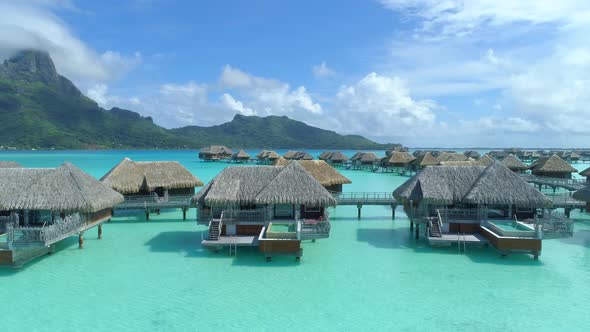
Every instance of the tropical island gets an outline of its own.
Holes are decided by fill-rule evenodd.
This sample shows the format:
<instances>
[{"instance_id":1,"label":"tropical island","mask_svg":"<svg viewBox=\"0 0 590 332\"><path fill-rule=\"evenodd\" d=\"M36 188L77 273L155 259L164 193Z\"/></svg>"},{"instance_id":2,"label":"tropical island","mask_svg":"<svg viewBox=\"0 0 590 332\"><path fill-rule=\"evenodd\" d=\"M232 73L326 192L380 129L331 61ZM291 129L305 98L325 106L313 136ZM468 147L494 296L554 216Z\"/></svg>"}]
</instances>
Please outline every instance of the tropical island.
<instances>
[{"instance_id":1,"label":"tropical island","mask_svg":"<svg viewBox=\"0 0 590 332\"><path fill-rule=\"evenodd\" d=\"M50 56L45 52L33 50L24 50L0 64L0 146L21 149L195 149L214 144L220 144L242 148L272 148L276 149L299 148L314 149L318 148L333 149L388 149L397 144L380 144L358 135L341 135L336 132L313 127L285 116L269 116L265 117L236 115L232 121L211 127L190 126L176 129L166 129L156 124L151 117L145 117L135 112L115 107L109 110L103 109L93 100L84 95L70 80L58 73Z\"/></svg>"}]
</instances>

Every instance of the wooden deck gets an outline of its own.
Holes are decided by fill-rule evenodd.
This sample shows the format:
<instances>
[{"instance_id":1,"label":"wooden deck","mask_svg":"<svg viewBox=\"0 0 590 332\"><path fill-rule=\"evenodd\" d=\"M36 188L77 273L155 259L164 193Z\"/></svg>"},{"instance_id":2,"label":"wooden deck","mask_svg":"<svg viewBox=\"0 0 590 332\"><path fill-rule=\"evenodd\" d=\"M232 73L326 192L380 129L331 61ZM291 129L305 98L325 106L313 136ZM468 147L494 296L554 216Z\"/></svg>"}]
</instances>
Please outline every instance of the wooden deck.
<instances>
[{"instance_id":1,"label":"wooden deck","mask_svg":"<svg viewBox=\"0 0 590 332\"><path fill-rule=\"evenodd\" d=\"M563 188L571 191L575 191L583 188L586 186L590 185L590 183L586 182L586 179L575 179L561 178L543 177L534 175L526 174L522 174L521 178L530 183L540 186L546 186L554 188Z\"/></svg>"},{"instance_id":2,"label":"wooden deck","mask_svg":"<svg viewBox=\"0 0 590 332\"><path fill-rule=\"evenodd\" d=\"M428 239L429 243L434 246L442 246L454 244L459 243L463 244L476 245L485 245L489 243L489 242L486 238L479 234L454 234L444 233L439 237L435 237L429 236Z\"/></svg>"},{"instance_id":3,"label":"wooden deck","mask_svg":"<svg viewBox=\"0 0 590 332\"><path fill-rule=\"evenodd\" d=\"M236 246L259 246L258 236L220 236L218 240L204 240L200 243L206 247L215 247Z\"/></svg>"},{"instance_id":4,"label":"wooden deck","mask_svg":"<svg viewBox=\"0 0 590 332\"><path fill-rule=\"evenodd\" d=\"M337 202L338 205L396 205L396 202L391 192L346 192L338 193L334 192L332 193Z\"/></svg>"}]
</instances>

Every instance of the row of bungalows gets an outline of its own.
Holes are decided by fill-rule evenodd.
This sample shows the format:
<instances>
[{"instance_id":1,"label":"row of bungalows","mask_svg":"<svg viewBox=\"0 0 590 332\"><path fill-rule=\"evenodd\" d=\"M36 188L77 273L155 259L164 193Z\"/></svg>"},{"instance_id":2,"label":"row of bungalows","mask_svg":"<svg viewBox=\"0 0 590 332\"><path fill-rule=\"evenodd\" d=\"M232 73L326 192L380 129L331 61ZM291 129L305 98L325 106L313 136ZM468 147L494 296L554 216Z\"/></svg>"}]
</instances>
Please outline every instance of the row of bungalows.
<instances>
[{"instance_id":1,"label":"row of bungalows","mask_svg":"<svg viewBox=\"0 0 590 332\"><path fill-rule=\"evenodd\" d=\"M235 163L242 163L249 162L251 158L250 155L243 150L241 150L236 153L234 153L231 157L231 161Z\"/></svg>"},{"instance_id":2,"label":"row of bungalows","mask_svg":"<svg viewBox=\"0 0 590 332\"><path fill-rule=\"evenodd\" d=\"M195 176L181 164L176 161L158 161L142 162L134 161L128 158L124 158L100 179L101 183L123 195L125 200L117 205L117 209L145 210L146 217L149 221L149 215L152 210L158 212L162 208L181 208L183 212L183 218L186 219L186 213L190 206L191 199L195 192L196 187L203 187L203 182Z\"/></svg>"},{"instance_id":3,"label":"row of bungalows","mask_svg":"<svg viewBox=\"0 0 590 332\"><path fill-rule=\"evenodd\" d=\"M375 153L371 152L357 152L350 158L350 162L347 166L347 168L358 169L368 169L375 170L380 166L378 164L381 159Z\"/></svg>"},{"instance_id":4,"label":"row of bungalows","mask_svg":"<svg viewBox=\"0 0 590 332\"><path fill-rule=\"evenodd\" d=\"M9 167L0 168L0 232L5 233L0 239L0 265L14 266L18 267L30 260L53 251L55 243L74 235L79 236L79 246L83 247L83 235L86 230L98 226L98 237L102 238L102 223L111 219L113 206L124 201L123 196L95 179L70 163L65 163L56 168L23 168L14 164Z\"/></svg>"},{"instance_id":5,"label":"row of bungalows","mask_svg":"<svg viewBox=\"0 0 590 332\"><path fill-rule=\"evenodd\" d=\"M540 255L542 247L541 239L546 236L571 236L573 232L573 223L563 217L550 214L546 209L551 207L551 201L519 176L498 161L486 166L449 166L427 167L395 190L392 194L403 206L412 223L416 225L416 238L419 233L419 224L426 227L429 241L433 246L442 245L476 243L482 244L487 243L491 244L504 255L513 252L522 252L531 254L536 258Z\"/></svg>"},{"instance_id":6,"label":"row of bungalows","mask_svg":"<svg viewBox=\"0 0 590 332\"><path fill-rule=\"evenodd\" d=\"M530 165L529 168L531 170L531 174L544 177L559 178L564 178L571 179L573 173L577 173L577 170L564 160L555 154L554 155L542 157L537 160Z\"/></svg>"},{"instance_id":7,"label":"row of bungalows","mask_svg":"<svg viewBox=\"0 0 590 332\"><path fill-rule=\"evenodd\" d=\"M283 155L283 158L287 160L313 160L314 158L313 156L306 152L302 151L289 151Z\"/></svg>"},{"instance_id":8,"label":"row of bungalows","mask_svg":"<svg viewBox=\"0 0 590 332\"><path fill-rule=\"evenodd\" d=\"M318 159L324 161L333 166L337 167L345 165L349 160L349 157L347 156L343 153L338 151L334 152L323 152L319 155Z\"/></svg>"},{"instance_id":9,"label":"row of bungalows","mask_svg":"<svg viewBox=\"0 0 590 332\"><path fill-rule=\"evenodd\" d=\"M417 159L413 155L407 152L393 151L380 160L380 166L382 171L387 172L396 172L402 175L412 171L411 164Z\"/></svg>"},{"instance_id":10,"label":"row of bungalows","mask_svg":"<svg viewBox=\"0 0 590 332\"><path fill-rule=\"evenodd\" d=\"M341 174L329 164L322 160L300 160L295 162L297 162L327 190L332 193L341 193L343 190L343 185L352 183L350 180ZM273 163L273 166L287 166L291 162L281 157Z\"/></svg>"},{"instance_id":11,"label":"row of bungalows","mask_svg":"<svg viewBox=\"0 0 590 332\"><path fill-rule=\"evenodd\" d=\"M336 205L336 199L315 178L308 173L299 162L291 162L286 166L248 167L227 167L194 196L193 200L197 207L197 222L208 226L208 237L202 241L202 245L213 250L229 247L231 253L237 253L237 246L255 246L269 259L274 255L294 255L298 260L302 255L301 241L329 237L330 225L327 208Z\"/></svg>"},{"instance_id":12,"label":"row of bungalows","mask_svg":"<svg viewBox=\"0 0 590 332\"><path fill-rule=\"evenodd\" d=\"M210 162L211 161L215 161L228 160L234 155L234 151L225 146L219 145L214 145L216 146L211 146L200 149L198 156L201 160Z\"/></svg>"},{"instance_id":13,"label":"row of bungalows","mask_svg":"<svg viewBox=\"0 0 590 332\"><path fill-rule=\"evenodd\" d=\"M273 162L281 157L279 154L274 151L268 150L264 150L262 151L256 155L257 160L259 164L264 164L269 165L273 163Z\"/></svg>"}]
</instances>

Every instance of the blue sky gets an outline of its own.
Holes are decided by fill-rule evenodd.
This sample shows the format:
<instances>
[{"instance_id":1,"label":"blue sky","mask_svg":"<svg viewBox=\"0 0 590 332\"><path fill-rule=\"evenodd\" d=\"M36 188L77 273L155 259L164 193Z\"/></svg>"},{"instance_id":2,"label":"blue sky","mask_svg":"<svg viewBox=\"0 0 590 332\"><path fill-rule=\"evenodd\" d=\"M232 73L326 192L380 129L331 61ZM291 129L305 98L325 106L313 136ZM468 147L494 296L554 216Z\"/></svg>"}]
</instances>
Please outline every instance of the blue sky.
<instances>
[{"instance_id":1,"label":"blue sky","mask_svg":"<svg viewBox=\"0 0 590 332\"><path fill-rule=\"evenodd\" d=\"M82 91L105 108L122 107L153 117L158 124L169 128L190 125L208 126L228 121L237 113L248 115L283 115L341 133L360 134L382 142L399 142L411 146L473 147L536 146L574 147L587 146L590 124L590 46L586 35L590 24L590 2L579 0L545 1L472 0L226 1L136 0L123 1L41 0L0 1L0 57L4 58L21 48L40 48L52 54L59 71L74 81Z\"/></svg>"}]
</instances>

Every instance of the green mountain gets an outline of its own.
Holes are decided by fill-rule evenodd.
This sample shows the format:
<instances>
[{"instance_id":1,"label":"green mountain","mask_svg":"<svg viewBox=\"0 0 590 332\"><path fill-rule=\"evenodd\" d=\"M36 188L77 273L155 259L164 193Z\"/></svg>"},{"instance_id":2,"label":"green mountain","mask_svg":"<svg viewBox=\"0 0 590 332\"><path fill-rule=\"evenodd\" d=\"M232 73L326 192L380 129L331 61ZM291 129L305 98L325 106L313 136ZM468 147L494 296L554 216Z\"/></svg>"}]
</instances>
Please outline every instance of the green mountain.
<instances>
[{"instance_id":1,"label":"green mountain","mask_svg":"<svg viewBox=\"0 0 590 332\"><path fill-rule=\"evenodd\" d=\"M24 149L39 148L71 149L144 148L198 148L209 145L220 144L238 148L328 148L371 149L386 148L391 145L378 144L360 136L343 136L331 131L322 130L285 117L270 116L263 118L236 115L232 121L218 126L206 127L193 126L169 130L156 125L150 117L143 117L134 112L117 108L106 110L98 106L96 102L83 95L72 82L57 73L54 63L47 53L29 50L21 52L0 64L0 146L13 146Z\"/></svg>"}]
</instances>

